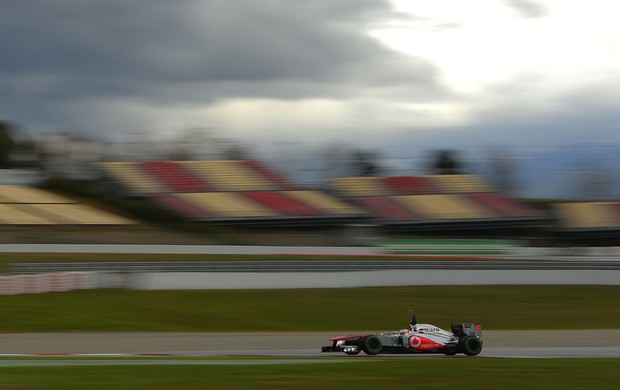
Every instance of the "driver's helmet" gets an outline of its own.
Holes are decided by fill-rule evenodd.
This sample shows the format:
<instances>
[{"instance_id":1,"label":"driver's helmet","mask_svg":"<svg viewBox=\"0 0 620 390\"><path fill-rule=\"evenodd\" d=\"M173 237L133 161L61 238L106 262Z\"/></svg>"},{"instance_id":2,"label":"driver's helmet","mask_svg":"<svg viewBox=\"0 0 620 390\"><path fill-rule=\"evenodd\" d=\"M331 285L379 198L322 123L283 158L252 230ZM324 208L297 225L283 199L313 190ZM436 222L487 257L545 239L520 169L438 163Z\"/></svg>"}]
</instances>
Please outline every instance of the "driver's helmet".
<instances>
[{"instance_id":1,"label":"driver's helmet","mask_svg":"<svg viewBox=\"0 0 620 390\"><path fill-rule=\"evenodd\" d=\"M401 329L400 332L402 334L407 334L411 332L411 330L409 329Z\"/></svg>"}]
</instances>

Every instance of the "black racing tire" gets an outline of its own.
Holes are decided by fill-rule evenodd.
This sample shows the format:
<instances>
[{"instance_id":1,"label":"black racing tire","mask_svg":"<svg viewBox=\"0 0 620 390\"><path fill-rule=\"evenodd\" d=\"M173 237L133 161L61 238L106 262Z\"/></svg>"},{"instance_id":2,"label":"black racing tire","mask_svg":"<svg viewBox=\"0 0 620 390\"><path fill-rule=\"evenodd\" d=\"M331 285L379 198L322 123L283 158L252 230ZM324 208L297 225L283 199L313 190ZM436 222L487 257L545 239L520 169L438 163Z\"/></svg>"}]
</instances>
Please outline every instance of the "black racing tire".
<instances>
[{"instance_id":1,"label":"black racing tire","mask_svg":"<svg viewBox=\"0 0 620 390\"><path fill-rule=\"evenodd\" d=\"M479 354L482 350L482 341L478 337L470 335L462 338L459 343L461 348L466 356L475 356Z\"/></svg>"},{"instance_id":2,"label":"black racing tire","mask_svg":"<svg viewBox=\"0 0 620 390\"><path fill-rule=\"evenodd\" d=\"M361 347L364 352L369 355L375 355L381 352L383 346L381 340L375 335L371 335L364 337L361 341Z\"/></svg>"}]
</instances>

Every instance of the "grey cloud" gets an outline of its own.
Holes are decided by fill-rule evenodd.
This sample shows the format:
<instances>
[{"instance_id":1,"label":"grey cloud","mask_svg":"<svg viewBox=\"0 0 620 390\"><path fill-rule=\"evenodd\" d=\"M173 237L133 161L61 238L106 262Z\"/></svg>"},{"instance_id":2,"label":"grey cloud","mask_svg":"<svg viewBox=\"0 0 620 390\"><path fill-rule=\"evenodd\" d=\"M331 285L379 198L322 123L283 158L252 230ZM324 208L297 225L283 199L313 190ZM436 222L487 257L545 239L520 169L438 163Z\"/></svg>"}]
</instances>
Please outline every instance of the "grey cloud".
<instances>
[{"instance_id":1,"label":"grey cloud","mask_svg":"<svg viewBox=\"0 0 620 390\"><path fill-rule=\"evenodd\" d=\"M267 0L247 2L212 1L121 1L109 0L105 2L93 1L57 1L53 2L25 1L15 2L0 15L3 37L10 37L0 40L0 50L8 54L0 67L3 73L65 76L67 84L82 78L98 90L107 86L114 92L122 84L121 88L132 88L128 84L145 82L264 81L283 79L329 81L352 67L367 63L380 72L390 73L390 67L381 67L381 58L401 56L389 52L361 33L359 23L370 18L371 11L377 17L389 15L389 9L377 1L338 1L300 2L281 0ZM409 62L413 75L417 71L429 76L426 63L416 69L416 62L401 57L400 61Z\"/></svg>"},{"instance_id":2,"label":"grey cloud","mask_svg":"<svg viewBox=\"0 0 620 390\"><path fill-rule=\"evenodd\" d=\"M506 0L507 4L512 8L518 12L522 16L528 18L539 18L548 15L549 11L547 7L539 2L531 0Z\"/></svg>"},{"instance_id":3,"label":"grey cloud","mask_svg":"<svg viewBox=\"0 0 620 390\"><path fill-rule=\"evenodd\" d=\"M338 98L357 94L364 89L408 91L411 96L434 96L449 93L436 82L436 72L432 64L388 50L364 33L365 26L396 15L383 0L316 0L307 2L292 0L256 0L243 2L224 0L105 0L59 0L55 1L7 0L0 15L0 49L4 56L0 64L0 87L5 91L0 101L4 108L0 115L10 117L31 112L31 117L54 111L54 106L77 100L99 97L111 98L118 97L174 103L205 103L222 98L239 97L293 98L322 97Z\"/></svg>"}]
</instances>

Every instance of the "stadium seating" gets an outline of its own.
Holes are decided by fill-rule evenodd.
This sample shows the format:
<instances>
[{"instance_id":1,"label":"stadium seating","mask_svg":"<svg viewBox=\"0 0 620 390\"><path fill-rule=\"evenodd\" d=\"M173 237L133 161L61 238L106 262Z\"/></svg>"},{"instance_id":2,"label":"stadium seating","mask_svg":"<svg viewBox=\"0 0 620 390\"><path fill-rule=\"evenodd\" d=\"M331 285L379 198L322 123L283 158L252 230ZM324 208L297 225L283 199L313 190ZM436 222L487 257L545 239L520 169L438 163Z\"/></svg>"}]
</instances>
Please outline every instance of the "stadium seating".
<instances>
[{"instance_id":1,"label":"stadium seating","mask_svg":"<svg viewBox=\"0 0 620 390\"><path fill-rule=\"evenodd\" d=\"M491 192L495 191L490 185L477 176L473 175L464 175L454 174L452 175L438 175L428 176L428 178L431 182L433 186L437 188L439 193L476 193Z\"/></svg>"},{"instance_id":2,"label":"stadium seating","mask_svg":"<svg viewBox=\"0 0 620 390\"><path fill-rule=\"evenodd\" d=\"M169 162L165 161L104 163L101 165L104 175L127 189L128 195L144 197L186 218L231 223L258 223L262 220L267 223L289 223L302 220L325 221L345 220L366 218L367 214L364 210L320 191L304 189L273 169L257 161L243 160L214 160L212 161L183 161Z\"/></svg>"},{"instance_id":3,"label":"stadium seating","mask_svg":"<svg viewBox=\"0 0 620 390\"><path fill-rule=\"evenodd\" d=\"M447 226L453 223L463 224L465 221L469 226L504 223L508 224L520 221L541 219L540 213L516 201L504 196L478 176L472 175L432 175L428 176L364 177L335 178L329 181L330 188L341 196L371 213L379 223L386 225L394 224L401 228L409 223L413 227L428 224L443 224Z\"/></svg>"},{"instance_id":4,"label":"stadium seating","mask_svg":"<svg viewBox=\"0 0 620 390\"><path fill-rule=\"evenodd\" d=\"M42 190L30 187L15 185L0 185L0 203L36 203L43 204L66 203L76 203L76 202L64 197Z\"/></svg>"},{"instance_id":5,"label":"stadium seating","mask_svg":"<svg viewBox=\"0 0 620 390\"><path fill-rule=\"evenodd\" d=\"M462 219L481 219L490 218L494 216L466 198L461 196L446 194L433 194L431 195L402 195L394 197L401 203L416 213L423 216L428 220L447 220Z\"/></svg>"},{"instance_id":6,"label":"stadium seating","mask_svg":"<svg viewBox=\"0 0 620 390\"><path fill-rule=\"evenodd\" d=\"M158 193L171 192L164 182L155 177L144 168L144 164L131 162L107 162L101 164L104 173L108 176L119 182L130 194L140 195Z\"/></svg>"},{"instance_id":7,"label":"stadium seating","mask_svg":"<svg viewBox=\"0 0 620 390\"><path fill-rule=\"evenodd\" d=\"M175 192L199 192L207 190L208 187L204 180L200 180L187 172L181 164L176 164L172 162L162 161L153 161L151 162L144 162L143 167L153 175L163 182L164 184Z\"/></svg>"},{"instance_id":8,"label":"stadium seating","mask_svg":"<svg viewBox=\"0 0 620 390\"><path fill-rule=\"evenodd\" d=\"M128 219L81 204L73 200L42 190L26 186L10 185L0 185L0 224L9 225L123 225L135 223Z\"/></svg>"},{"instance_id":9,"label":"stadium seating","mask_svg":"<svg viewBox=\"0 0 620 390\"><path fill-rule=\"evenodd\" d=\"M361 206L369 210L374 215L379 216L389 222L398 222L419 220L421 218L413 214L411 210L404 207L392 197L360 197L355 200Z\"/></svg>"},{"instance_id":10,"label":"stadium seating","mask_svg":"<svg viewBox=\"0 0 620 390\"><path fill-rule=\"evenodd\" d=\"M306 190L304 191L285 191L284 194L307 204L311 207L322 211L326 214L339 215L360 215L364 213L361 209L322 192Z\"/></svg>"},{"instance_id":11,"label":"stadium seating","mask_svg":"<svg viewBox=\"0 0 620 390\"><path fill-rule=\"evenodd\" d=\"M565 202L563 203L557 203L552 206L558 219L560 227L564 229L577 229L581 230L588 229L620 229L620 219L619 204L616 202Z\"/></svg>"},{"instance_id":12,"label":"stadium seating","mask_svg":"<svg viewBox=\"0 0 620 390\"><path fill-rule=\"evenodd\" d=\"M395 177L387 177L383 178L384 183L389 187L392 193L399 194L421 194L437 192L429 180L425 177L401 176Z\"/></svg>"},{"instance_id":13,"label":"stadium seating","mask_svg":"<svg viewBox=\"0 0 620 390\"><path fill-rule=\"evenodd\" d=\"M0 223L8 225L46 225L55 224L55 222L49 219L28 212L20 209L18 205L12 204L0 204Z\"/></svg>"},{"instance_id":14,"label":"stadium seating","mask_svg":"<svg viewBox=\"0 0 620 390\"><path fill-rule=\"evenodd\" d=\"M299 187L283 175L263 164L257 161L249 160L241 160L240 162L250 169L256 175L258 175L268 180L275 185L274 189L283 190L289 190L296 189Z\"/></svg>"},{"instance_id":15,"label":"stadium seating","mask_svg":"<svg viewBox=\"0 0 620 390\"><path fill-rule=\"evenodd\" d=\"M515 217L515 218L524 217L533 217L537 215L535 211L527 208L517 202L496 193L479 193L477 194L468 194L467 197L479 203L491 211L500 216Z\"/></svg>"},{"instance_id":16,"label":"stadium seating","mask_svg":"<svg viewBox=\"0 0 620 390\"><path fill-rule=\"evenodd\" d=\"M262 191L260 192L245 192L243 195L253 200L279 212L284 215L295 216L315 216L321 213L305 203L298 200L281 192L276 192Z\"/></svg>"},{"instance_id":17,"label":"stadium seating","mask_svg":"<svg viewBox=\"0 0 620 390\"><path fill-rule=\"evenodd\" d=\"M193 206L207 211L211 216L223 218L256 218L273 217L279 215L276 211L268 208L243 196L241 193L231 192L205 192L201 193L181 193L176 195L185 202Z\"/></svg>"},{"instance_id":18,"label":"stadium seating","mask_svg":"<svg viewBox=\"0 0 620 390\"><path fill-rule=\"evenodd\" d=\"M209 182L215 191L250 191L271 190L276 187L270 180L257 174L253 171L249 170L246 165L239 161L233 160L226 160L222 161L189 161L178 163L183 165L189 171L198 177Z\"/></svg>"}]
</instances>

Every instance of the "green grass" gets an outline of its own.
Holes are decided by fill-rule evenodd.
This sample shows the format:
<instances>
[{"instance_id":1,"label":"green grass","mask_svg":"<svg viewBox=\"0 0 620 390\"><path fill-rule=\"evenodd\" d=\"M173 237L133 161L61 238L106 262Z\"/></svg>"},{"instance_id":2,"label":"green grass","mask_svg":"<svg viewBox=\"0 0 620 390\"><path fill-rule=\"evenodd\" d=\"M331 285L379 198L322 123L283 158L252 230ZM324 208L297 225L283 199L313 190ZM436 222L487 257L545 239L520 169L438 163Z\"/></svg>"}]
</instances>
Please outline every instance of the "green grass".
<instances>
[{"instance_id":1,"label":"green grass","mask_svg":"<svg viewBox=\"0 0 620 390\"><path fill-rule=\"evenodd\" d=\"M620 361L616 359L460 359L456 358L424 359L369 359L363 362L355 358L348 362L337 364L287 364L265 365L188 365L152 366L126 366L22 367L0 368L0 388L5 389L247 389L341 389L414 388L517 389L616 389L620 379Z\"/></svg>"},{"instance_id":2,"label":"green grass","mask_svg":"<svg viewBox=\"0 0 620 390\"><path fill-rule=\"evenodd\" d=\"M0 332L99 331L246 331L250 329L257 331L343 331L400 329L409 322L409 308L417 313L419 321L446 327L452 322L469 321L480 323L487 329L558 329L617 328L620 323L620 286L436 286L432 287L404 287L337 289L164 291L97 290L0 297Z\"/></svg>"}]
</instances>

